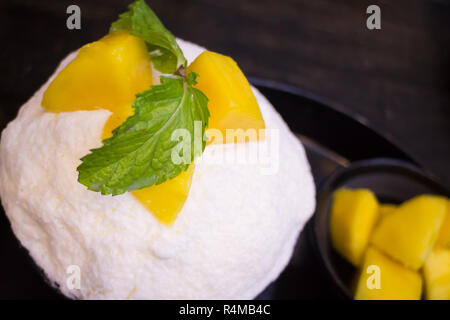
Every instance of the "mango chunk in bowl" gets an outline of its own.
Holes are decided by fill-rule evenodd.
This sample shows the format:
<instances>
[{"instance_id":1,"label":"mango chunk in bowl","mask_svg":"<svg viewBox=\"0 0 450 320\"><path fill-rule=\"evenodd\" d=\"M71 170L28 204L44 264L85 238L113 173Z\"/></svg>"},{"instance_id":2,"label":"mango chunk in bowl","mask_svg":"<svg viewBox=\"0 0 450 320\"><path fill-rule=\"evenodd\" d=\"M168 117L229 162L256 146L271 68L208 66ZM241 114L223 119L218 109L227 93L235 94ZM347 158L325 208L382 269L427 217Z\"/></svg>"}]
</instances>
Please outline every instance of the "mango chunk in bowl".
<instances>
[{"instance_id":1,"label":"mango chunk in bowl","mask_svg":"<svg viewBox=\"0 0 450 320\"><path fill-rule=\"evenodd\" d=\"M336 285L336 289L344 298L370 300L405 300L427 298L446 300L450 298L450 265L442 267L444 263L448 263L447 256L443 252L450 252L450 248L447 244L447 226L450 207L449 190L411 164L403 161L391 159L373 159L353 163L349 167L339 170L329 177L319 190L318 203L314 223L314 231L318 252L331 279Z\"/></svg>"}]
</instances>

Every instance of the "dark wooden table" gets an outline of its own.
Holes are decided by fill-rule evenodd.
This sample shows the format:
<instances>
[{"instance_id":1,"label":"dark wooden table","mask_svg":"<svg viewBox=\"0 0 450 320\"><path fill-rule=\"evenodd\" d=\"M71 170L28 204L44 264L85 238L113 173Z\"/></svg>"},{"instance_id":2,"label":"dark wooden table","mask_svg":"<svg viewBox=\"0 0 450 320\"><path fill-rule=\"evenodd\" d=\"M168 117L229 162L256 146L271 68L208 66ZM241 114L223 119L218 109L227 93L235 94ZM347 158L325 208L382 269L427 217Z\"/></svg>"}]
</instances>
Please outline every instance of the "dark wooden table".
<instances>
[{"instance_id":1,"label":"dark wooden table","mask_svg":"<svg viewBox=\"0 0 450 320\"><path fill-rule=\"evenodd\" d=\"M226 0L147 0L165 24L178 37L198 43L208 48L234 57L248 76L262 78L293 85L332 102L334 107L358 119L394 141L428 170L435 174L445 185L450 186L450 0L393 0L389 1L343 0L278 0ZM84 44L98 39L108 32L109 25L127 6L129 0L15 0L0 0L0 130L16 116L18 108L43 84L64 56ZM366 27L366 9L369 4L377 4L381 7L382 30L369 31ZM82 21L81 30L67 30L66 25L66 9L71 3L81 6ZM19 248L2 248L6 256L15 253ZM21 288L17 286L17 292L9 296L20 295Z\"/></svg>"},{"instance_id":2,"label":"dark wooden table","mask_svg":"<svg viewBox=\"0 0 450 320\"><path fill-rule=\"evenodd\" d=\"M300 87L332 101L337 108L356 117L395 141L446 184L450 185L450 13L450 0L393 0L389 1L343 0L339 1L327 0L304 1L300 0L226 0L147 0L167 26L178 36L234 57L248 76L265 78ZM0 98L0 129L15 116L18 108L47 78L65 55L85 43L96 40L106 33L109 25L127 6L129 0L52 0L1 0L0 5ZM381 7L382 29L371 31L366 28L366 7L374 2ZM73 3L81 6L82 30L67 30L66 25L66 7Z\"/></svg>"}]
</instances>

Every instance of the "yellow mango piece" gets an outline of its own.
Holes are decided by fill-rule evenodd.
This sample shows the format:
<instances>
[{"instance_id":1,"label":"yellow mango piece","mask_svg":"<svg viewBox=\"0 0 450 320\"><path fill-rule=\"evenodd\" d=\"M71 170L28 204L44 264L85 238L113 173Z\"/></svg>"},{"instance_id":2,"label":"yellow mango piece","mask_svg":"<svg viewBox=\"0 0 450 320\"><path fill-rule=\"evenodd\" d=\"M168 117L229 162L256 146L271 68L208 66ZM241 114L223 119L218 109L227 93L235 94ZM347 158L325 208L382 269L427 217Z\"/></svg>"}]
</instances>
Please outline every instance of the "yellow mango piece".
<instances>
[{"instance_id":1,"label":"yellow mango piece","mask_svg":"<svg viewBox=\"0 0 450 320\"><path fill-rule=\"evenodd\" d=\"M152 73L149 54L145 44L142 40L129 34L125 31L120 31L104 37L98 41L83 46L78 52L77 57L62 70L51 83L43 95L42 106L50 112L67 112L81 110L108 109L113 112L121 106L132 103L136 94L149 88L152 80Z\"/></svg>"},{"instance_id":2,"label":"yellow mango piece","mask_svg":"<svg viewBox=\"0 0 450 320\"><path fill-rule=\"evenodd\" d=\"M433 250L428 257L425 263L423 271L424 276L425 280L426 294L426 298L429 300L450 300L450 250L438 248Z\"/></svg>"},{"instance_id":3,"label":"yellow mango piece","mask_svg":"<svg viewBox=\"0 0 450 320\"><path fill-rule=\"evenodd\" d=\"M264 139L263 134L260 135L258 130L265 128L265 124L260 111L257 101L245 76L232 58L214 52L206 51L198 56L188 67L187 72L194 71L199 75L196 87L206 94L209 99L208 105L210 112L209 129L218 129L222 133L223 141L211 141L214 143L220 143L224 142L235 143L234 136L230 135L228 140L226 137L226 129L241 129L245 131L249 129L253 129L253 136L249 130L248 135L242 134L237 138L237 142L253 141L257 139L261 140Z\"/></svg>"},{"instance_id":4,"label":"yellow mango piece","mask_svg":"<svg viewBox=\"0 0 450 320\"><path fill-rule=\"evenodd\" d=\"M369 242L370 235L374 225L377 220L379 212L377 199L371 191L366 189L339 189L334 194L330 217L330 231L332 243L335 249L353 265L358 266L362 263L363 256Z\"/></svg>"},{"instance_id":5,"label":"yellow mango piece","mask_svg":"<svg viewBox=\"0 0 450 320\"><path fill-rule=\"evenodd\" d=\"M448 201L447 202L447 209L446 218L445 218L442 226L440 232L436 245L446 247L450 249L450 200Z\"/></svg>"},{"instance_id":6,"label":"yellow mango piece","mask_svg":"<svg viewBox=\"0 0 450 320\"><path fill-rule=\"evenodd\" d=\"M420 300L422 289L422 278L418 272L407 268L392 260L376 249L369 247L366 253L360 275L355 295L355 300Z\"/></svg>"},{"instance_id":7,"label":"yellow mango piece","mask_svg":"<svg viewBox=\"0 0 450 320\"><path fill-rule=\"evenodd\" d=\"M371 242L377 248L396 260L408 267L417 270L422 266L435 243L445 216L446 210L446 198L428 195L422 195L405 202L401 205L393 212L385 217L375 228Z\"/></svg>"},{"instance_id":8,"label":"yellow mango piece","mask_svg":"<svg viewBox=\"0 0 450 320\"><path fill-rule=\"evenodd\" d=\"M379 219L381 220L388 215L393 212L394 212L397 207L396 205L390 204L380 204L379 207Z\"/></svg>"},{"instance_id":9,"label":"yellow mango piece","mask_svg":"<svg viewBox=\"0 0 450 320\"><path fill-rule=\"evenodd\" d=\"M104 126L101 139L103 140L112 136L112 134L113 130L120 126L129 116L133 115L134 111L132 106L132 102L118 106L113 113L108 119Z\"/></svg>"},{"instance_id":10,"label":"yellow mango piece","mask_svg":"<svg viewBox=\"0 0 450 320\"><path fill-rule=\"evenodd\" d=\"M98 41L86 45L79 50L78 56L57 75L44 94L42 106L51 112L68 112L82 110L106 109L112 112L103 129L102 140L112 136L112 131L133 114L132 104L136 94L150 88L152 79L152 73L149 54L144 42L124 31L120 31L104 37ZM158 185L131 192L137 200L163 223L168 225L172 224L183 207L189 192L194 168L194 163L188 169L175 178Z\"/></svg>"},{"instance_id":11,"label":"yellow mango piece","mask_svg":"<svg viewBox=\"0 0 450 320\"><path fill-rule=\"evenodd\" d=\"M175 178L166 181L161 184L142 189L140 190L132 191L132 194L151 212L162 222L167 225L172 225L176 219L177 215L181 211L189 193L195 165L192 163L187 170L183 172Z\"/></svg>"}]
</instances>

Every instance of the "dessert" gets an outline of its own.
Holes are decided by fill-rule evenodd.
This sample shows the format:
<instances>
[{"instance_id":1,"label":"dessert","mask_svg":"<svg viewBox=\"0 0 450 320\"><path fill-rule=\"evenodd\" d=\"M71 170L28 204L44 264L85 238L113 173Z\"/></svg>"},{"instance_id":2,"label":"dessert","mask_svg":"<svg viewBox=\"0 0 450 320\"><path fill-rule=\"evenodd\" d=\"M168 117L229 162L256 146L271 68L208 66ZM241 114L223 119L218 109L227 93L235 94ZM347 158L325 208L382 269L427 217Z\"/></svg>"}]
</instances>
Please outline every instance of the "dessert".
<instances>
[{"instance_id":1,"label":"dessert","mask_svg":"<svg viewBox=\"0 0 450 320\"><path fill-rule=\"evenodd\" d=\"M371 191L364 189L355 190L345 189L339 189L334 194L330 218L330 231L332 242L337 251L355 266L359 266L362 262L363 256L369 242L371 232L378 217L378 203L375 196Z\"/></svg>"},{"instance_id":2,"label":"dessert","mask_svg":"<svg viewBox=\"0 0 450 320\"><path fill-rule=\"evenodd\" d=\"M365 255L364 262L358 282L355 297L356 300L418 300L421 298L423 281L420 275L417 271L411 270L392 260L382 253L373 247L369 247Z\"/></svg>"},{"instance_id":3,"label":"dessert","mask_svg":"<svg viewBox=\"0 0 450 320\"><path fill-rule=\"evenodd\" d=\"M446 212L446 199L442 197L432 196L418 196L404 203L397 209L389 215L385 217L375 229L372 238L372 244L406 266L416 270L421 268L435 243L441 228Z\"/></svg>"},{"instance_id":4,"label":"dessert","mask_svg":"<svg viewBox=\"0 0 450 320\"><path fill-rule=\"evenodd\" d=\"M429 255L424 265L423 272L426 286L425 293L426 298L430 300L450 300L450 250L437 247Z\"/></svg>"},{"instance_id":5,"label":"dessert","mask_svg":"<svg viewBox=\"0 0 450 320\"><path fill-rule=\"evenodd\" d=\"M429 195L420 195L406 201L399 205L378 203L374 193L367 189L338 189L334 194L330 220L331 241L336 251L354 265L360 267L357 277L357 284L354 298L360 300L419 300L424 294L425 299L450 300L450 251L445 240L448 236L447 221L449 217L449 200L443 196ZM354 252L360 253L358 257L362 254L362 266L355 264ZM368 217L370 218L370 228L360 228L350 227L356 224L367 225ZM333 230L340 230L339 237L333 236ZM361 246L361 239L369 239Z\"/></svg>"},{"instance_id":6,"label":"dessert","mask_svg":"<svg viewBox=\"0 0 450 320\"><path fill-rule=\"evenodd\" d=\"M250 85L231 58L208 52L196 45L173 37L162 25L144 1L138 0L112 25L110 34L69 55L45 84L21 108L17 117L2 133L0 144L0 194L3 206L16 236L51 282L67 297L82 299L252 299L278 276L288 262L300 231L315 209L315 188L304 149L266 98ZM238 129L267 129L231 143L216 137L234 125ZM70 266L79 266L81 278L79 289L67 286ZM267 150L253 162L226 161L255 150ZM172 138L177 129L193 134L184 140L182 135ZM178 147L176 154L181 162L173 161L171 151ZM186 150L179 140L192 143L193 147ZM215 129L207 143L208 129ZM223 161L213 161L218 154ZM221 73L209 72L216 67ZM201 120L198 128L194 120Z\"/></svg>"}]
</instances>

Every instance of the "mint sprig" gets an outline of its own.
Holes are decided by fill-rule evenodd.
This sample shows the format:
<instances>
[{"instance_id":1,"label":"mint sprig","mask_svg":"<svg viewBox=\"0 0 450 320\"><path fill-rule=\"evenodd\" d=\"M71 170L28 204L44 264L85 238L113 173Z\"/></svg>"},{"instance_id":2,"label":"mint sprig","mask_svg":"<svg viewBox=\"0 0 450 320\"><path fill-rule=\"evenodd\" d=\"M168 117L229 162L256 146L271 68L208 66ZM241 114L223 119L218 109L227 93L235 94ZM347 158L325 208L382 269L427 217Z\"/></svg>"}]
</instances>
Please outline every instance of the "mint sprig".
<instances>
[{"instance_id":1,"label":"mint sprig","mask_svg":"<svg viewBox=\"0 0 450 320\"><path fill-rule=\"evenodd\" d=\"M144 40L147 44L153 65L159 71L168 74L173 74L182 67L186 65L186 60L172 33L166 29L156 15L147 5L144 0L138 0L128 6L128 11L120 15L118 20L113 23L110 28L110 34L119 30L128 30L131 34Z\"/></svg>"},{"instance_id":2,"label":"mint sprig","mask_svg":"<svg viewBox=\"0 0 450 320\"><path fill-rule=\"evenodd\" d=\"M100 192L104 195L110 194L116 195L161 183L178 175L187 168L194 158L203 152L206 144L205 133L209 121L208 98L199 90L193 87L196 83L198 75L193 72L184 77L187 62L173 35L167 30L143 0L137 0L129 6L129 11L121 15L118 21L114 22L111 27L111 32L123 29L129 30L134 35L143 39L149 48L153 65L160 72L173 74L160 77L161 83L137 95L133 104L134 114L113 131L113 136L103 141L103 146L93 150L81 159L82 163L77 169L79 173L78 181L90 190ZM179 154L180 157L191 161L174 162L172 158L173 149L183 153L184 148L178 149L174 148L181 142L172 140L172 134L178 129L185 129L190 135L190 143L189 154L185 155ZM195 121L200 121L202 142L199 149L194 141L196 133L194 129ZM155 50L160 54L154 56Z\"/></svg>"},{"instance_id":3,"label":"mint sprig","mask_svg":"<svg viewBox=\"0 0 450 320\"><path fill-rule=\"evenodd\" d=\"M82 159L82 164L78 167L79 175L79 182L87 186L89 190L115 195L161 183L176 176L188 168L189 163L175 164L172 160L172 149L180 142L171 140L172 131L182 128L194 133L194 120L201 121L202 125L202 138L208 124L209 112L207 106L208 99L202 92L188 85L181 77L175 76L168 77L162 76L160 85L154 85L150 89L139 94L133 104L135 112L133 116L129 117L121 126L114 130L114 136L103 141L103 147L94 150ZM190 148L191 152L190 159L194 160L194 148ZM194 135L191 133L191 146L194 146ZM205 146L203 142L201 152Z\"/></svg>"}]
</instances>

